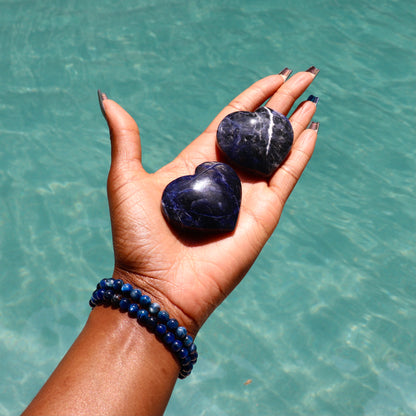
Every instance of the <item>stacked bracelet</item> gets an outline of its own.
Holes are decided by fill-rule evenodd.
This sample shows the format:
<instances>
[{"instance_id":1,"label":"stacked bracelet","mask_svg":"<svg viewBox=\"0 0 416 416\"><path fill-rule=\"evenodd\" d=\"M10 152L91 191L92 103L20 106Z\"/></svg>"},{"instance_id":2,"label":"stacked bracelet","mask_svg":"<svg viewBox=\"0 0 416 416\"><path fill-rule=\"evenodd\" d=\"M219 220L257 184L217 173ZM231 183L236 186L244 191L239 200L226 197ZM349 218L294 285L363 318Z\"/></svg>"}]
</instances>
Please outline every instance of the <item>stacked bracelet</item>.
<instances>
[{"instance_id":1,"label":"stacked bracelet","mask_svg":"<svg viewBox=\"0 0 416 416\"><path fill-rule=\"evenodd\" d=\"M124 282L120 279L103 279L97 284L97 288L93 293L89 303L92 308L100 305L111 306L116 309L118 308L123 312L127 312L129 317L136 319L139 324L146 327L149 331L155 334L159 340L165 344L178 360L181 366L179 378L183 379L190 374L198 358L197 348L193 340L192 336L188 335L186 329L178 324L178 320L170 318L168 312L161 310L160 305L156 303L152 303L150 297L142 294L139 289L135 289L129 284Z\"/></svg>"}]
</instances>

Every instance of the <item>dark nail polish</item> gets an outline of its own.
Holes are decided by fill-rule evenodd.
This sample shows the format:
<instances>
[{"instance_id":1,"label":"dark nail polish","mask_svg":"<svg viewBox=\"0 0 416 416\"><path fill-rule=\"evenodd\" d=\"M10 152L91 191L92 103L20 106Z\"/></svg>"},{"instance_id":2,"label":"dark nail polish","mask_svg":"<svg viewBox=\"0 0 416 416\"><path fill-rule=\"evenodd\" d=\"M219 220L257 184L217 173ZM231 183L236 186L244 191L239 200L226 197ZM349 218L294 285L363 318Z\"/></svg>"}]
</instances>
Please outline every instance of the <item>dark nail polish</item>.
<instances>
[{"instance_id":1,"label":"dark nail polish","mask_svg":"<svg viewBox=\"0 0 416 416\"><path fill-rule=\"evenodd\" d=\"M310 95L307 100L308 101L310 101L314 103L315 104L317 104L319 101L319 97L312 95Z\"/></svg>"},{"instance_id":2,"label":"dark nail polish","mask_svg":"<svg viewBox=\"0 0 416 416\"><path fill-rule=\"evenodd\" d=\"M285 82L286 80L290 75L290 74L294 71L290 69L286 67L287 68L285 68L278 74L280 75L284 78Z\"/></svg>"},{"instance_id":3,"label":"dark nail polish","mask_svg":"<svg viewBox=\"0 0 416 416\"><path fill-rule=\"evenodd\" d=\"M310 129L318 132L320 124L319 122L312 121L308 127L308 129Z\"/></svg>"},{"instance_id":4,"label":"dark nail polish","mask_svg":"<svg viewBox=\"0 0 416 416\"><path fill-rule=\"evenodd\" d=\"M105 110L103 105L103 101L107 99L108 99L107 95L99 90L97 91L99 103L101 111L104 117L105 119L106 117Z\"/></svg>"},{"instance_id":5,"label":"dark nail polish","mask_svg":"<svg viewBox=\"0 0 416 416\"><path fill-rule=\"evenodd\" d=\"M306 72L310 72L312 74L316 76L319 72L320 70L317 68L313 66L312 66L306 70Z\"/></svg>"}]
</instances>

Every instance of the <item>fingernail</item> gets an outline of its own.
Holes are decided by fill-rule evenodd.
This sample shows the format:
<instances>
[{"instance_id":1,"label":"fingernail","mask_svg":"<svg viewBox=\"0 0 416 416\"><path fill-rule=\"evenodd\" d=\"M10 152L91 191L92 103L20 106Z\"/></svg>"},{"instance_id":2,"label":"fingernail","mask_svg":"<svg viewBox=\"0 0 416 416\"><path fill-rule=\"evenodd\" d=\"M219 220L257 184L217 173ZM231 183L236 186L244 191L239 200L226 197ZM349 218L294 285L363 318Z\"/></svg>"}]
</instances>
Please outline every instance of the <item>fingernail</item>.
<instances>
[{"instance_id":1,"label":"fingernail","mask_svg":"<svg viewBox=\"0 0 416 416\"><path fill-rule=\"evenodd\" d=\"M319 101L319 97L312 95L310 95L307 100L308 101L310 101L314 103L315 104L317 104Z\"/></svg>"},{"instance_id":2,"label":"fingernail","mask_svg":"<svg viewBox=\"0 0 416 416\"><path fill-rule=\"evenodd\" d=\"M101 111L105 119L106 119L106 115L103 103L104 100L108 99L107 95L100 90L97 91L99 103Z\"/></svg>"},{"instance_id":3,"label":"fingernail","mask_svg":"<svg viewBox=\"0 0 416 416\"><path fill-rule=\"evenodd\" d=\"M319 122L312 121L308 127L308 129L314 130L314 131L318 132L320 124Z\"/></svg>"},{"instance_id":4,"label":"fingernail","mask_svg":"<svg viewBox=\"0 0 416 416\"><path fill-rule=\"evenodd\" d=\"M290 74L294 71L290 69L286 67L287 68L285 68L278 74L280 75L284 78L285 82L286 80L290 75Z\"/></svg>"},{"instance_id":5,"label":"fingernail","mask_svg":"<svg viewBox=\"0 0 416 416\"><path fill-rule=\"evenodd\" d=\"M305 71L306 72L308 72L316 76L319 72L320 70L314 66L312 66Z\"/></svg>"}]
</instances>

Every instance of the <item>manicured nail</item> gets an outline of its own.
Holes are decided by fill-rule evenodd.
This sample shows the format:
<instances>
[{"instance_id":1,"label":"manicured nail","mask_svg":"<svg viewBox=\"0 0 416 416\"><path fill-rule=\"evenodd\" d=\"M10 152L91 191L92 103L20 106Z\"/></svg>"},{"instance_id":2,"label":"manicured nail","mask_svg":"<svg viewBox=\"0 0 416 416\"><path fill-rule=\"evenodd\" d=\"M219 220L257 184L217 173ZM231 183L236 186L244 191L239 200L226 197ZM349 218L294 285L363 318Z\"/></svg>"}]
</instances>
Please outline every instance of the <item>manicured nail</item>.
<instances>
[{"instance_id":1,"label":"manicured nail","mask_svg":"<svg viewBox=\"0 0 416 416\"><path fill-rule=\"evenodd\" d=\"M308 127L308 129L314 130L314 131L318 132L320 124L319 122L312 121Z\"/></svg>"},{"instance_id":2,"label":"manicured nail","mask_svg":"<svg viewBox=\"0 0 416 416\"><path fill-rule=\"evenodd\" d=\"M310 95L307 100L308 101L310 101L314 103L315 104L317 104L319 101L319 97L312 95Z\"/></svg>"},{"instance_id":3,"label":"manicured nail","mask_svg":"<svg viewBox=\"0 0 416 416\"><path fill-rule=\"evenodd\" d=\"M314 75L316 76L319 72L320 70L317 68L313 66L312 66L305 71L305 72L309 72Z\"/></svg>"},{"instance_id":4,"label":"manicured nail","mask_svg":"<svg viewBox=\"0 0 416 416\"><path fill-rule=\"evenodd\" d=\"M284 78L285 82L286 80L290 75L290 74L294 71L290 69L286 67L287 68L285 68L278 74L280 75Z\"/></svg>"},{"instance_id":5,"label":"manicured nail","mask_svg":"<svg viewBox=\"0 0 416 416\"><path fill-rule=\"evenodd\" d=\"M105 119L106 119L106 115L103 103L104 100L108 99L107 95L100 90L97 91L99 103L101 111Z\"/></svg>"}]
</instances>

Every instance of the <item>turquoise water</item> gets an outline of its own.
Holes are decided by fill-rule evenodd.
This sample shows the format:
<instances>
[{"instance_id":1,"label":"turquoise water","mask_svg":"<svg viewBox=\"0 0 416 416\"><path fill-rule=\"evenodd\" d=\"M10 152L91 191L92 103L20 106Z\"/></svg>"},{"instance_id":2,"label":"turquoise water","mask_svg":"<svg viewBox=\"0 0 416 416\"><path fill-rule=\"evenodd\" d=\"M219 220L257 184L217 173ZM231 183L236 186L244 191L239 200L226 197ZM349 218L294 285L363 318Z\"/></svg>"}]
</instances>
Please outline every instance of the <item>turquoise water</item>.
<instances>
[{"instance_id":1,"label":"turquoise water","mask_svg":"<svg viewBox=\"0 0 416 416\"><path fill-rule=\"evenodd\" d=\"M413 1L270 1L146 1L6 0L0 2L0 252L2 288L0 298L0 415L18 414L35 395L81 329L89 312L88 297L97 280L112 273L112 249L105 185L109 162L109 137L96 100L96 88L100 88L130 111L141 128L145 168L152 172L170 160L197 135L231 98L257 79L288 67L300 72L313 64L322 70L309 92L321 97L315 120L322 122L315 155L285 209L280 225L245 280L209 320L198 337L200 360L191 378L178 383L166 414L172 415L317 415L389 415L416 415L416 354L415 331L416 315L415 80L415 5Z\"/></svg>"}]
</instances>

